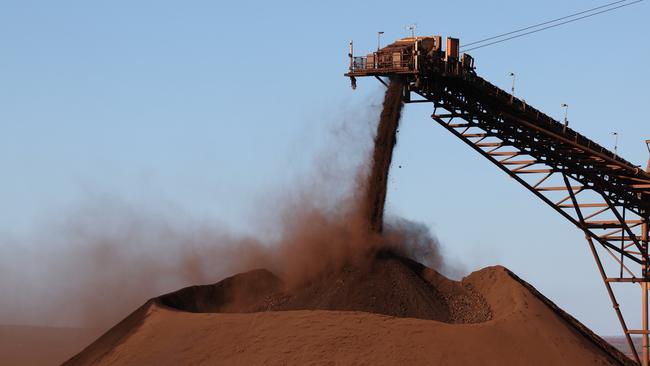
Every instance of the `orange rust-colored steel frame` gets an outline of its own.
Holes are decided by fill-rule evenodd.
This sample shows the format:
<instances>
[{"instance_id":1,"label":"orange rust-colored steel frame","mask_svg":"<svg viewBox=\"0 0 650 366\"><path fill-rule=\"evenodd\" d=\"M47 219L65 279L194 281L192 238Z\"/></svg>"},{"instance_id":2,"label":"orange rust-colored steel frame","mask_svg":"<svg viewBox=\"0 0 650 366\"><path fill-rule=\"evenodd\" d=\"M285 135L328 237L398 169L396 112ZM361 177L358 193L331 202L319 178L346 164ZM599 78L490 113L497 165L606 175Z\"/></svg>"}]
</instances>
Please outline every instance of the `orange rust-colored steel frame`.
<instances>
[{"instance_id":1,"label":"orange rust-colored steel frame","mask_svg":"<svg viewBox=\"0 0 650 366\"><path fill-rule=\"evenodd\" d=\"M616 184L602 177L615 171L635 172L634 181L643 180L634 167L623 162L612 162L603 151L591 152L582 145L540 128L530 128L530 123L518 125L520 118L504 119L513 115L506 104L506 110L482 111L476 106L476 102L450 93L448 98L436 100L435 95L422 91L414 91L437 105L432 118L446 129L472 147L583 231L615 311L635 360L640 364L646 364L648 345L645 339L648 335L647 313L647 283L649 279L647 271L648 254L647 245L647 224L640 234L632 231L643 227L642 223L648 220L648 191L640 191L633 187L625 192L625 184ZM640 282L642 289L644 319L643 330L629 330L611 285L618 282ZM598 242L612 257L619 266L620 272L617 278L609 278L594 242ZM591 190L601 197L601 202L580 202L580 192ZM631 334L641 334L644 338L642 360L633 344ZM562 177L564 185L540 186L554 174ZM545 192L568 191L568 196L559 201L552 201ZM494 149L501 149L506 147L511 150L508 158L499 160ZM479 145L489 137L497 141L491 150L486 151L484 146ZM639 277L626 264L625 259L641 266ZM594 217L611 213L615 220L590 220ZM534 185L530 179L521 178L523 174L541 177ZM452 122L457 116L468 123L454 127ZM452 112L452 116L437 115L436 111L440 108ZM596 212L587 215L583 214L583 209L599 207ZM525 160L509 160L515 156L533 158ZM490 119L499 119L502 125L490 123ZM626 218L625 213L636 216L636 220ZM525 169L544 165L546 169ZM640 200L635 199L627 192L633 192ZM615 229L617 230L601 233L595 231ZM613 245L612 241L620 242L621 246ZM629 250L630 246L635 246L636 251ZM507 92L500 92L508 99ZM481 133L470 133L480 129ZM629 277L623 277L624 271Z\"/></svg>"},{"instance_id":2,"label":"orange rust-colored steel frame","mask_svg":"<svg viewBox=\"0 0 650 366\"><path fill-rule=\"evenodd\" d=\"M420 61L421 69L392 74L387 70L351 70L345 75L350 77L373 76L385 84L381 77L400 77L405 84L405 103L430 102L434 105L433 120L487 159L584 232L588 244L635 361L644 366L648 365L648 284L650 277L648 271L648 224L650 212L650 173L636 166L501 89L480 78L472 69L465 69L455 60L452 66L439 58L428 63ZM641 330L629 330L612 287L616 283L639 283L642 289L643 324ZM610 257L618 270L616 276L609 276L598 248ZM631 338L631 334L641 334L643 338L643 353L640 358ZM420 95L420 99L412 100L410 94ZM553 196L561 193L561 200Z\"/></svg>"}]
</instances>

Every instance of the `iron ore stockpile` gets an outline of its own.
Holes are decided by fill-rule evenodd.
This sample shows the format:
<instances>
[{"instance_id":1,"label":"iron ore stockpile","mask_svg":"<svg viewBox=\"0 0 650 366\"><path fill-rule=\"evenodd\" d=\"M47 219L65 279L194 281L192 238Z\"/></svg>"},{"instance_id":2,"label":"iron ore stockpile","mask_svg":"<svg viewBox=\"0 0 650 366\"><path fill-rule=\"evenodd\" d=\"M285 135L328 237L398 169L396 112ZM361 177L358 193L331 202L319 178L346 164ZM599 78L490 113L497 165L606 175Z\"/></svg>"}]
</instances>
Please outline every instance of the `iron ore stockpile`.
<instances>
[{"instance_id":1,"label":"iron ore stockpile","mask_svg":"<svg viewBox=\"0 0 650 366\"><path fill-rule=\"evenodd\" d=\"M232 276L212 285L194 286L151 299L67 362L66 365L175 365L179 364L294 365L313 364L474 365L632 365L631 360L615 349L506 268L497 266L476 271L460 281L449 280L436 271L380 245L356 245L352 248L361 248L362 255L325 266L323 270L303 281L290 281L265 269L258 269ZM370 170L358 210L363 218L367 240L381 242L387 179L402 106L400 81L393 80L387 90L375 141Z\"/></svg>"}]
</instances>

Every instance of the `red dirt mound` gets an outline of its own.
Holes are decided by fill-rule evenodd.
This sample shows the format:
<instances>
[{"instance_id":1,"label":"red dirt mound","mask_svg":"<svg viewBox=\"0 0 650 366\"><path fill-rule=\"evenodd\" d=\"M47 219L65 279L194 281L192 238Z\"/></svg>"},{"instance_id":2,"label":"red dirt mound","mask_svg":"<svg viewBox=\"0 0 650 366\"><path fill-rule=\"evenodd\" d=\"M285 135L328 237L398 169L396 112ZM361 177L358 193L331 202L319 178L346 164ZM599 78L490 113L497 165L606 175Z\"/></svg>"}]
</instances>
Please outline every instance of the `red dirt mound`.
<instances>
[{"instance_id":1,"label":"red dirt mound","mask_svg":"<svg viewBox=\"0 0 650 366\"><path fill-rule=\"evenodd\" d=\"M268 271L260 270L237 275L213 285L192 287L152 299L69 361L64 365L173 365L177 364L282 365L290 364L461 365L633 365L632 361L612 347L525 282L503 267L490 267L474 273L459 282L450 281L432 270L406 259L383 253L367 263L345 266L327 273L305 285L286 290L279 279ZM392 313L393 317L376 313Z\"/></svg>"},{"instance_id":2,"label":"red dirt mound","mask_svg":"<svg viewBox=\"0 0 650 366\"><path fill-rule=\"evenodd\" d=\"M351 264L325 272L310 282L296 288L286 289L278 278L266 270L253 271L231 277L212 285L190 287L159 297L160 304L188 312L244 312L301 310L323 310L360 311L400 317L408 317L456 323L469 323L487 321L491 316L489 307L483 298L468 285L464 285L447 279L438 273L414 261L385 252L379 252L373 259L366 262Z\"/></svg>"},{"instance_id":3,"label":"red dirt mound","mask_svg":"<svg viewBox=\"0 0 650 366\"><path fill-rule=\"evenodd\" d=\"M181 310L191 312L250 312L252 305L262 302L267 298L277 293L283 289L282 281L269 271L260 269L232 276L212 285L192 286L161 296L157 300L160 304Z\"/></svg>"}]
</instances>

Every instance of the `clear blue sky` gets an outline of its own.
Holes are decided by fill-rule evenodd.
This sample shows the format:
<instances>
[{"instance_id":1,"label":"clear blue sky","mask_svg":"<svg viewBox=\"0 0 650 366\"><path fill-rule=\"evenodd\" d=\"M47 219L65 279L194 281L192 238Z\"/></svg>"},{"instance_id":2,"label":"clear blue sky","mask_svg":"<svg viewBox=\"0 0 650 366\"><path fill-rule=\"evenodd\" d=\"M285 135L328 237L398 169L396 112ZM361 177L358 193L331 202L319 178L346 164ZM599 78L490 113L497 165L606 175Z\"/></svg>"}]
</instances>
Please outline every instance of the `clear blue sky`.
<instances>
[{"instance_id":1,"label":"clear blue sky","mask_svg":"<svg viewBox=\"0 0 650 366\"><path fill-rule=\"evenodd\" d=\"M462 2L328 1L221 2L217 1L5 1L0 2L0 218L0 238L18 238L41 229L46 222L71 210L90 192L106 192L144 206L156 201L170 202L197 217L213 218L239 231L251 231L247 219L269 187L290 186L297 173L307 170L325 142L323 135L333 126L380 101L381 87L375 80L361 80L355 92L344 77L348 39L353 39L359 52L376 48L376 31L385 31L384 42L408 35L403 25L418 23L417 33L460 37L462 43L599 5L593 1L466 1ZM404 115L394 163L403 166L391 172L388 212L426 223L440 239L447 257L471 269L493 264L506 265L597 332L617 335L619 329L582 234L535 198L430 120L430 106L409 104ZM509 88L509 71L518 74L517 94L536 107L559 119L562 115L561 103L569 103L571 126L607 147L613 146L612 130L620 133L620 153L634 163L645 164L648 154L642 141L650 136L650 125L644 109L648 101L649 3L644 2L624 9L473 52L480 75L504 88ZM622 302L637 320L639 291L631 285Z\"/></svg>"}]
</instances>

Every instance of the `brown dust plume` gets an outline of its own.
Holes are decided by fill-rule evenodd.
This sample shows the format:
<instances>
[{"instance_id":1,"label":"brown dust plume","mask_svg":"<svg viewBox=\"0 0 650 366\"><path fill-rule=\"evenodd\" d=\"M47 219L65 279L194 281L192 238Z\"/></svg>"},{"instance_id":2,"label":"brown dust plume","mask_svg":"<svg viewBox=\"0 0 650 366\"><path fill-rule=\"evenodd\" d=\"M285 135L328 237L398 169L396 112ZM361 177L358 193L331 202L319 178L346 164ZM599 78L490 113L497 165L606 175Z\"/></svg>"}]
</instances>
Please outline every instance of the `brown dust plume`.
<instances>
[{"instance_id":1,"label":"brown dust plume","mask_svg":"<svg viewBox=\"0 0 650 366\"><path fill-rule=\"evenodd\" d=\"M400 218L383 218L387 180L401 108L399 82L393 82L386 94L379 125L374 112L368 115L354 111L320 139L327 141L316 154L313 168L298 175L291 186L265 187L264 194L251 209L258 213L267 212L268 216L250 217L251 234L244 235L216 222L214 218L197 218L171 205L139 205L112 194L91 197L75 210L68 210L50 225L39 227L32 236L16 239L16 245L0 246L0 292L9 295L0 297L0 323L39 324L101 328L111 325L147 299L184 286L214 282L228 275L256 268L266 268L279 276L288 286L301 286L325 272L331 272L350 264L364 263L376 252L386 249L444 272L450 270L440 255L438 242L426 226Z\"/></svg>"},{"instance_id":2,"label":"brown dust plume","mask_svg":"<svg viewBox=\"0 0 650 366\"><path fill-rule=\"evenodd\" d=\"M369 222L369 227L371 231L379 233L383 232L383 218L389 172L392 159L393 151L397 141L397 131L403 105L401 94L403 85L400 79L394 78L390 82L385 94L382 110L377 130L371 164L371 169L368 179L366 190L366 201L364 205Z\"/></svg>"}]
</instances>

